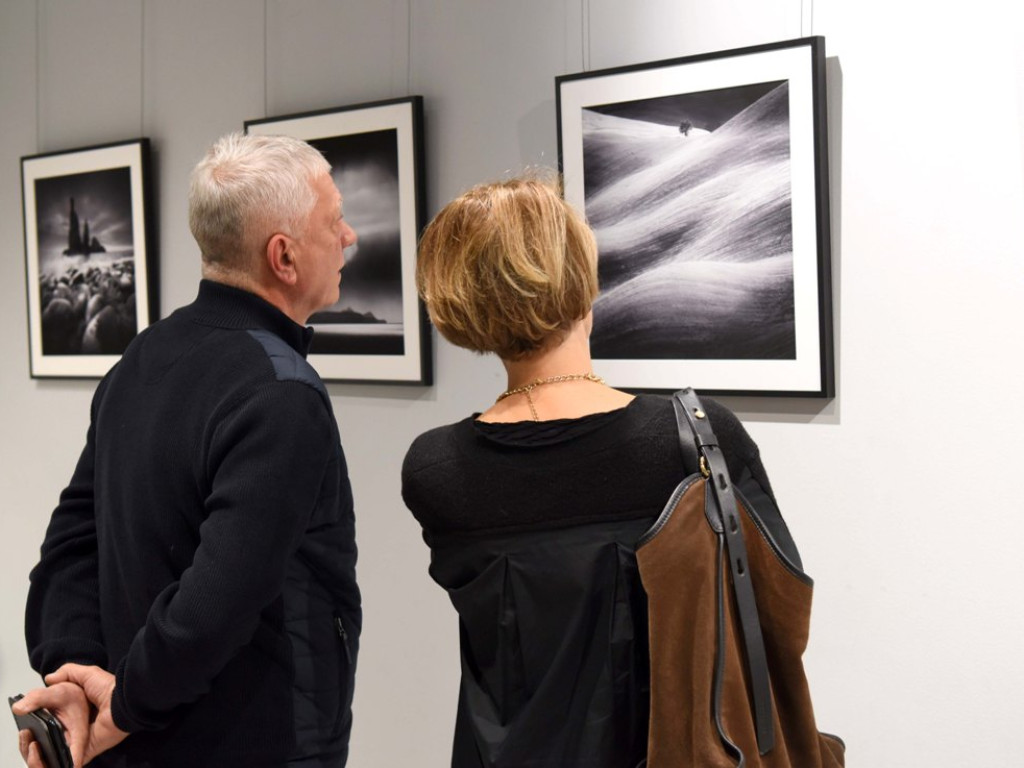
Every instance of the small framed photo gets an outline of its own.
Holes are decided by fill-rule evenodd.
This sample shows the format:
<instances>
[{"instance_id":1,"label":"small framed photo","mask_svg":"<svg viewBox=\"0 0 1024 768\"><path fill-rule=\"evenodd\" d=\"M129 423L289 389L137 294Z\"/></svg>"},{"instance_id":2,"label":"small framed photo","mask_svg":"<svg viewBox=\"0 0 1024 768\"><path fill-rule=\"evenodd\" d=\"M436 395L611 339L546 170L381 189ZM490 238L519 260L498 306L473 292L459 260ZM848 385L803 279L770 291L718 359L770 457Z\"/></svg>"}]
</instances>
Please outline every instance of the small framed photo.
<instances>
[{"instance_id":1,"label":"small framed photo","mask_svg":"<svg viewBox=\"0 0 1024 768\"><path fill-rule=\"evenodd\" d=\"M814 37L556 78L559 154L566 199L584 212L598 240L600 293L595 305L591 345L596 369L614 386L641 391L672 391L688 385L708 394L831 397L834 393L824 38Z\"/></svg>"},{"instance_id":2,"label":"small framed photo","mask_svg":"<svg viewBox=\"0 0 1024 768\"><path fill-rule=\"evenodd\" d=\"M430 327L415 286L415 260L424 207L422 96L409 97L244 122L248 133L288 135L305 140L322 152L331 165L334 180L343 196L344 215L359 237L357 243L346 251L339 302L311 316L310 323L315 329L309 360L325 380L359 383L393 383L427 385L432 383Z\"/></svg>"},{"instance_id":3,"label":"small framed photo","mask_svg":"<svg viewBox=\"0 0 1024 768\"><path fill-rule=\"evenodd\" d=\"M31 377L101 378L118 360L130 341L157 316L157 260L154 252L149 187L149 141L142 139L25 157L21 158Z\"/></svg>"}]
</instances>

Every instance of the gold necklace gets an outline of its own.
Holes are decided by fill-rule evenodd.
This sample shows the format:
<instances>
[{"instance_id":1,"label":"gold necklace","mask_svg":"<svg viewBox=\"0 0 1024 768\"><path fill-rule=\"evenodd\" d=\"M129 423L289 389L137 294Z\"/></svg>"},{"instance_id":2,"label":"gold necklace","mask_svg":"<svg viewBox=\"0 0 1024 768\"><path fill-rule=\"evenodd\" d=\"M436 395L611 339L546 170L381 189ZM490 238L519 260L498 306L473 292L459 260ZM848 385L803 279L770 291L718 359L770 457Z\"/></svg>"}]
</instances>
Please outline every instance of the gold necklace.
<instances>
[{"instance_id":1,"label":"gold necklace","mask_svg":"<svg viewBox=\"0 0 1024 768\"><path fill-rule=\"evenodd\" d=\"M536 387L546 384L570 381L585 380L604 385L604 379L591 372L579 374L565 374L539 379L521 386L509 389L499 395L495 402L499 402L512 395L525 393L533 420L538 423L539 419L531 394Z\"/></svg>"}]
</instances>

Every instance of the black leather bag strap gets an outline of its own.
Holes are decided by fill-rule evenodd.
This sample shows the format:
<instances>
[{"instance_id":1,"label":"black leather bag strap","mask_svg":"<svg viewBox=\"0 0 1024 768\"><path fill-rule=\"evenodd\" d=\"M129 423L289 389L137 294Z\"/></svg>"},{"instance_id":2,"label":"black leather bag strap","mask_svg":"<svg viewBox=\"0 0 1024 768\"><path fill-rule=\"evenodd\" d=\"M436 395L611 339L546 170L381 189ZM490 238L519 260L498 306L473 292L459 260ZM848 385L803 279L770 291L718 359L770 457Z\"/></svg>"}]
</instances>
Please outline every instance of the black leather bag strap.
<instances>
[{"instance_id":1,"label":"black leather bag strap","mask_svg":"<svg viewBox=\"0 0 1024 768\"><path fill-rule=\"evenodd\" d=\"M688 426L683 405L677 397L673 396L671 400L679 429L679 440L683 458L683 465L686 476L700 471L699 456L694 435Z\"/></svg>"},{"instance_id":2,"label":"black leather bag strap","mask_svg":"<svg viewBox=\"0 0 1024 768\"><path fill-rule=\"evenodd\" d=\"M725 550L730 563L731 581L740 623L749 676L759 752L764 755L774 747L775 737L773 723L770 679L764 643L737 504L725 460L699 399L692 389L688 388L673 394L681 440L685 437L693 440L700 457L701 467L712 490L711 497L725 541Z\"/></svg>"}]
</instances>

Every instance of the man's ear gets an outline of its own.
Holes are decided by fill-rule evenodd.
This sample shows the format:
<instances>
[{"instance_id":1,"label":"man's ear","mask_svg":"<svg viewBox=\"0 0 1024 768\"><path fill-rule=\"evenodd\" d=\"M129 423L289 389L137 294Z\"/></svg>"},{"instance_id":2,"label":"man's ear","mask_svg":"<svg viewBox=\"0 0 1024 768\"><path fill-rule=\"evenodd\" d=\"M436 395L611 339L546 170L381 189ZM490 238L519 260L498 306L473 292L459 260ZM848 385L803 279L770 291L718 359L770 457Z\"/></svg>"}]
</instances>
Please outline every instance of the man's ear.
<instances>
[{"instance_id":1,"label":"man's ear","mask_svg":"<svg viewBox=\"0 0 1024 768\"><path fill-rule=\"evenodd\" d=\"M273 235L267 243L266 254L266 262L271 273L278 280L286 285L293 286L297 281L297 272L294 256L295 242L285 234L278 233Z\"/></svg>"}]
</instances>

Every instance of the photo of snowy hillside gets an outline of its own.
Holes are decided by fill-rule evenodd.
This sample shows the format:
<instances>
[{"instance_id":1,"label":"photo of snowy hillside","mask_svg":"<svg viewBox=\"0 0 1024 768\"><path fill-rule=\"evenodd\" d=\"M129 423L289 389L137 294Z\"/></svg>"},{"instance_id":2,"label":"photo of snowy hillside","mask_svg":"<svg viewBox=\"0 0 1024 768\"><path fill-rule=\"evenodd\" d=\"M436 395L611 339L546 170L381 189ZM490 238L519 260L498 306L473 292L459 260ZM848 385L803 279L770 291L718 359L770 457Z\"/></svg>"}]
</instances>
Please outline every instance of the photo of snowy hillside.
<instances>
[{"instance_id":1,"label":"photo of snowy hillside","mask_svg":"<svg viewBox=\"0 0 1024 768\"><path fill-rule=\"evenodd\" d=\"M595 305L592 351L596 359L791 359L795 357L789 110L788 81L771 81L703 92L586 107L582 112L585 213L598 239L601 293Z\"/></svg>"},{"instance_id":2,"label":"photo of snowy hillside","mask_svg":"<svg viewBox=\"0 0 1024 768\"><path fill-rule=\"evenodd\" d=\"M672 392L688 385L706 394L830 397L834 392L828 122L824 38L807 38L560 76L555 78L559 160L565 199L585 214L598 242L599 294L594 304L591 349L599 373L614 386L632 390Z\"/></svg>"}]
</instances>

